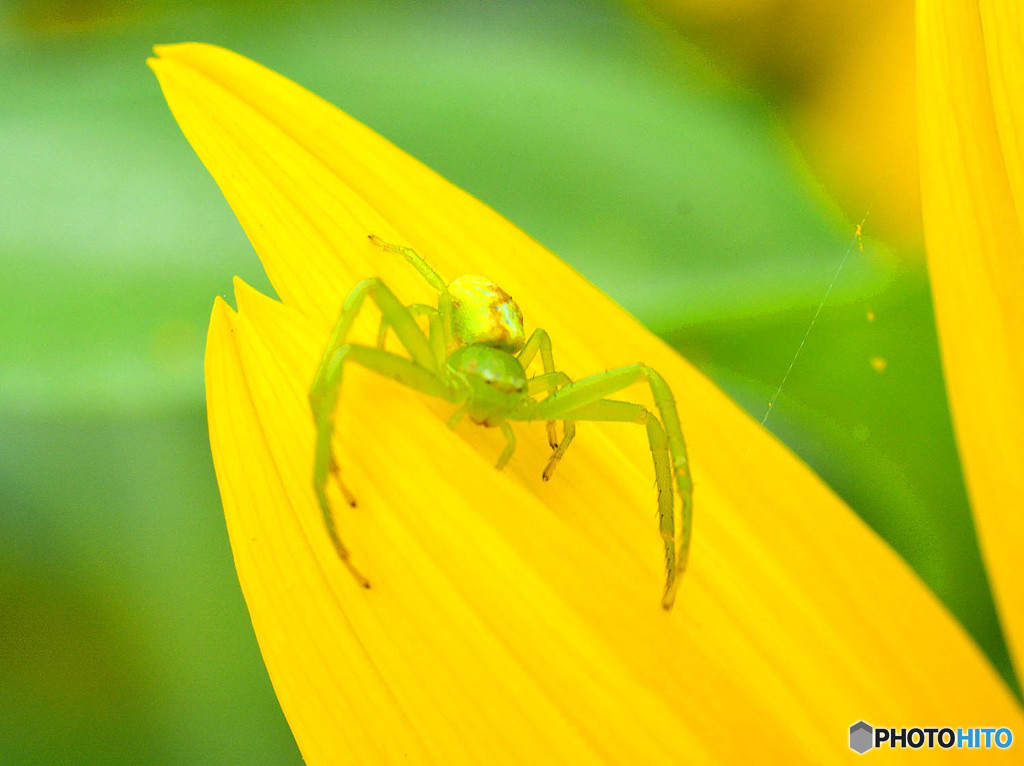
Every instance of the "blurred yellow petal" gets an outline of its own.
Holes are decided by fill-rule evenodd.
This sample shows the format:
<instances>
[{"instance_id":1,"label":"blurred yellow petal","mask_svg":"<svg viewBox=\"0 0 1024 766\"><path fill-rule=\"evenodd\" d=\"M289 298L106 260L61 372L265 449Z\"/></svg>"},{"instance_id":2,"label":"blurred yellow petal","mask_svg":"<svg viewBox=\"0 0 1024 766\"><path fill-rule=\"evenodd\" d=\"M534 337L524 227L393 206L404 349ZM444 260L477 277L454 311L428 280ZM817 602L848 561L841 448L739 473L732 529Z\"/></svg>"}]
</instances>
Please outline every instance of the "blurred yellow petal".
<instances>
[{"instance_id":1,"label":"blurred yellow petal","mask_svg":"<svg viewBox=\"0 0 1024 766\"><path fill-rule=\"evenodd\" d=\"M268 70L223 49L194 44L159 48L153 67L182 129L223 190L259 253L283 304L236 283L237 313L218 300L211 322L206 365L211 442L238 572L271 679L306 760L312 763L533 763L832 762L849 757L846 728L859 719L894 726L983 721L1022 730L1021 710L978 650L910 570L799 462L688 364L555 257L489 209L318 98ZM358 278L380 274L408 302L430 301L430 291L401 259L371 246L367 233L415 246L444 276L484 273L517 297L529 325L550 330L559 366L575 377L641 359L662 371L675 391L694 463L697 519L692 564L671 614L660 609L662 570L650 457L643 431L632 426L581 424L579 436L550 484L539 480L548 450L542 423L520 427L518 453L503 473L492 468L502 436L467 423L452 434L444 425L451 408L357 368L345 379L334 451L360 507L337 506L339 528L374 588L361 590L337 559L323 528L311 486L314 433L305 396L341 302ZM376 329L368 321L355 329L369 339Z\"/></svg>"},{"instance_id":2,"label":"blurred yellow petal","mask_svg":"<svg viewBox=\"0 0 1024 766\"><path fill-rule=\"evenodd\" d=\"M757 91L768 94L817 178L853 224L870 211L869 233L893 245L903 258L915 258L922 251L919 171L914 96L914 0L647 0L649 4L682 29L736 78L752 84Z\"/></svg>"},{"instance_id":3,"label":"blurred yellow petal","mask_svg":"<svg viewBox=\"0 0 1024 766\"><path fill-rule=\"evenodd\" d=\"M1020 564L1024 538L1024 233L1024 159L1024 19L1018 2L921 2L918 7L919 104L922 158L922 186L929 262L944 365L958 442L981 545L997 605L1018 676L1024 671L1024 578Z\"/></svg>"}]
</instances>

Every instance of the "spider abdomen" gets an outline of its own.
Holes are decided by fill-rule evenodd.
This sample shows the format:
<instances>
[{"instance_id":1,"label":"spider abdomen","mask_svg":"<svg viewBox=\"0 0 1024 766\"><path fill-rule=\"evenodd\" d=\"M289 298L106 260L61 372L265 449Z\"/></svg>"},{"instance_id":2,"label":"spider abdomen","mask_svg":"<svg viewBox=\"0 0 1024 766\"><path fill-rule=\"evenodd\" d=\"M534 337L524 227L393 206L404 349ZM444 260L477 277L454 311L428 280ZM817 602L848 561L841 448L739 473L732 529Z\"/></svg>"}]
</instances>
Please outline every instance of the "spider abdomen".
<instances>
[{"instance_id":1,"label":"spider abdomen","mask_svg":"<svg viewBox=\"0 0 1024 766\"><path fill-rule=\"evenodd\" d=\"M452 300L452 322L455 338L462 346L484 345L514 353L522 349L525 343L525 334L521 310L511 296L495 283L483 277L471 275L463 275L452 281L447 287Z\"/></svg>"}]
</instances>

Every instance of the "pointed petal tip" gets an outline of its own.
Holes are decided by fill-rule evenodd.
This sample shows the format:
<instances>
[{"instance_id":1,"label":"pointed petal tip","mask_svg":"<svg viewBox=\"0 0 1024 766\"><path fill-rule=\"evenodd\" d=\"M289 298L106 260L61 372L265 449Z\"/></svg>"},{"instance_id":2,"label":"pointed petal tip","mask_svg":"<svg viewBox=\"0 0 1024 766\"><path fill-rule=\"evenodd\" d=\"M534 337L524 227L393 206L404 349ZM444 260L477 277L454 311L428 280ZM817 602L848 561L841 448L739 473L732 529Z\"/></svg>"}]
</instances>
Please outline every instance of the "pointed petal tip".
<instances>
[{"instance_id":1,"label":"pointed petal tip","mask_svg":"<svg viewBox=\"0 0 1024 766\"><path fill-rule=\"evenodd\" d=\"M153 45L153 52L157 58L168 60L179 59L191 49L202 48L207 48L225 50L218 47L207 43L198 42L184 42L180 43L172 43Z\"/></svg>"},{"instance_id":2,"label":"pointed petal tip","mask_svg":"<svg viewBox=\"0 0 1024 766\"><path fill-rule=\"evenodd\" d=\"M216 45L200 42L183 42L179 43L160 44L152 46L154 56L147 58L147 65L155 71L160 67L177 64L191 67L202 57L212 57L219 56L224 57L239 56L231 51Z\"/></svg>"},{"instance_id":3,"label":"pointed petal tip","mask_svg":"<svg viewBox=\"0 0 1024 766\"><path fill-rule=\"evenodd\" d=\"M250 285L238 275L233 277L232 283L237 309L239 313L246 313L247 307L257 303L268 301L273 301L272 297L266 295L256 288Z\"/></svg>"},{"instance_id":4,"label":"pointed petal tip","mask_svg":"<svg viewBox=\"0 0 1024 766\"><path fill-rule=\"evenodd\" d=\"M233 287L236 305L239 313L248 316L254 311L256 307L265 305L262 301L270 300L258 290L247 283L240 277L236 275L233 279Z\"/></svg>"},{"instance_id":5,"label":"pointed petal tip","mask_svg":"<svg viewBox=\"0 0 1024 766\"><path fill-rule=\"evenodd\" d=\"M185 42L155 45L153 51L158 60L175 63L199 70L207 69L212 65L222 65L228 62L244 62L262 69L260 65L235 51L213 44L202 42L191 41Z\"/></svg>"},{"instance_id":6,"label":"pointed petal tip","mask_svg":"<svg viewBox=\"0 0 1024 766\"><path fill-rule=\"evenodd\" d=\"M146 65L155 73L159 76L160 72L165 69L168 65L172 65L171 60L165 57L161 56L161 51L169 46L154 46L153 50L155 55L146 58Z\"/></svg>"},{"instance_id":7,"label":"pointed petal tip","mask_svg":"<svg viewBox=\"0 0 1024 766\"><path fill-rule=\"evenodd\" d=\"M164 44L154 45L152 49L154 55L147 58L146 62L148 66L156 72L156 68L161 66L167 62L174 59L174 55L175 51L183 46L189 45L191 43L174 43L170 44Z\"/></svg>"},{"instance_id":8,"label":"pointed petal tip","mask_svg":"<svg viewBox=\"0 0 1024 766\"><path fill-rule=\"evenodd\" d=\"M229 324L237 312L223 297L219 295L215 297L211 314L211 325L216 321L227 321Z\"/></svg>"}]
</instances>

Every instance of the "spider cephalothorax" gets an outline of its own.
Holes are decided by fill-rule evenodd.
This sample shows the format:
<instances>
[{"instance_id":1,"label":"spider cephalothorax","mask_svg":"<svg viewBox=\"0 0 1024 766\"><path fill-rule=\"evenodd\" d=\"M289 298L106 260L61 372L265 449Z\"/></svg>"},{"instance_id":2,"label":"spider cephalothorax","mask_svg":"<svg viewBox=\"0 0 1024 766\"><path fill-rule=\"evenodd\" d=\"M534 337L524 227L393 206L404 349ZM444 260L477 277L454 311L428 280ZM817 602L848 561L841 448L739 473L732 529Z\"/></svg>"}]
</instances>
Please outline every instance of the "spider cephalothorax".
<instances>
[{"instance_id":1,"label":"spider cephalothorax","mask_svg":"<svg viewBox=\"0 0 1024 766\"><path fill-rule=\"evenodd\" d=\"M337 531L326 492L327 478L333 473L345 498L354 505L354 498L341 481L331 451L334 417L345 364L354 362L415 389L460 405L448 423L453 426L465 415L480 425L502 428L507 443L496 464L501 469L513 455L516 437L508 421L546 421L551 454L542 476L547 481L574 438L576 421L617 421L646 425L657 480L660 527L666 562L666 583L661 605L671 609L678 579L686 567L690 539L692 495L685 444L672 393L662 377L641 362L573 381L555 367L548 333L538 328L526 339L522 313L513 299L496 284L480 276L463 275L447 284L410 248L389 244L370 234L370 240L382 249L403 255L438 292L438 306L403 305L381 280L374 278L359 283L347 297L311 389L310 399L317 429L314 485L327 528L340 557L362 586L369 587L369 581L354 567ZM346 342L349 331L367 296L377 304L382 316L377 347ZM642 405L605 398L641 380L649 385L660 418ZM388 331L394 331L409 357L384 350ZM681 529L676 547L673 477L681 499ZM544 373L529 378L526 371L539 352ZM426 334L416 320L424 315L428 319ZM559 442L555 423L563 421L563 437Z\"/></svg>"}]
</instances>

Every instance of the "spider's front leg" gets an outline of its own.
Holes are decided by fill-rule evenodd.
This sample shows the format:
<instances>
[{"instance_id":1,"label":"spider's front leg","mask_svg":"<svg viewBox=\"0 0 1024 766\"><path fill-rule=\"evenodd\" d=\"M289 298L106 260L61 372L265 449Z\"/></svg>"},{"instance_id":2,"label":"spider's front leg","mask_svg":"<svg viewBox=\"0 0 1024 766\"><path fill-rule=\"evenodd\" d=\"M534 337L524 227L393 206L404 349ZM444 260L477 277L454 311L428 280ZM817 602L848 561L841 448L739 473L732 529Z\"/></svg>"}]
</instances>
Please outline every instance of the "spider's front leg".
<instances>
[{"instance_id":1,"label":"spider's front leg","mask_svg":"<svg viewBox=\"0 0 1024 766\"><path fill-rule=\"evenodd\" d=\"M420 273L431 287L437 292L438 302L437 308L423 307L435 312L441 322L435 333L434 319L431 320L431 338L443 338L444 353L439 356L443 360L447 355L448 340L453 337L452 324L452 316L453 312L452 299L446 283L415 250L409 247L386 242L374 234L369 234L368 238L376 246L387 252L395 253L404 257L408 263ZM382 327L382 333L386 331Z\"/></svg>"},{"instance_id":2,"label":"spider's front leg","mask_svg":"<svg viewBox=\"0 0 1024 766\"><path fill-rule=\"evenodd\" d=\"M331 446L334 429L334 417L345 364L351 361L424 392L439 396L449 396L448 386L438 371L434 350L409 311L380 279L369 279L357 285L346 299L311 388L309 397L317 433L313 475L313 484L328 532L340 557L360 584L367 588L370 584L351 564L349 553L337 532L326 491L327 479L333 474L348 502L354 505L354 497L340 481L339 471ZM367 297L376 303L387 323L393 329L412 359L408 360L380 349L348 344L347 336Z\"/></svg>"}]
</instances>

